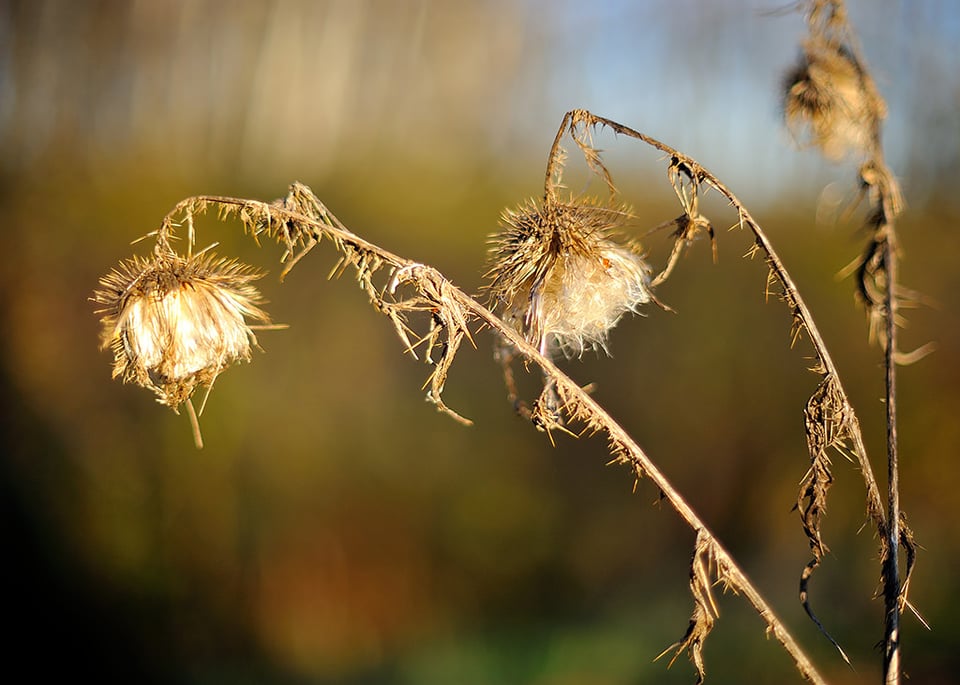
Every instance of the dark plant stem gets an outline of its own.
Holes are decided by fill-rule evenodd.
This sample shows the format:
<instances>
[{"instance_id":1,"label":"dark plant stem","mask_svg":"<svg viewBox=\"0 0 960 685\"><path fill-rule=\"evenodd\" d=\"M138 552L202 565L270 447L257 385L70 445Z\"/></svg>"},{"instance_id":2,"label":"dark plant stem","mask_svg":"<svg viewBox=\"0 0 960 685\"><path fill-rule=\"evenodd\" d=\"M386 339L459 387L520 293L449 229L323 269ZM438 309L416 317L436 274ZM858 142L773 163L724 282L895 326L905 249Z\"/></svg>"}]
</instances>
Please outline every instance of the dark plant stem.
<instances>
[{"instance_id":1,"label":"dark plant stem","mask_svg":"<svg viewBox=\"0 0 960 685\"><path fill-rule=\"evenodd\" d=\"M898 350L896 332L898 317L898 242L894 221L903 208L898 182L884 159L881 130L886 108L867 67L854 30L848 22L844 0L810 0L807 6L811 40L834 45L839 55L851 58L859 77L861 98L869 105L860 123L869 139L864 149L865 156L859 170L859 180L863 197L869 197L869 224L871 236L859 268L858 294L867 309L870 326L870 339L879 338L883 346L885 372L886 442L888 474L885 521L877 517L878 531L882 540L881 577L884 606L883 673L885 685L900 685L902 670L900 620L903 609L910 606L906 597L916 553L916 545L909 527L901 517L899 494L899 462L897 424L896 367L901 358ZM901 546L905 553L905 565L902 579L899 558ZM841 93L838 100L845 101Z\"/></svg>"},{"instance_id":2,"label":"dark plant stem","mask_svg":"<svg viewBox=\"0 0 960 685\"><path fill-rule=\"evenodd\" d=\"M901 671L900 630L901 596L899 564L900 510L896 386L896 310L897 304L894 290L897 282L897 262L896 247L890 243L892 233L888 233L884 243L884 259L886 266L885 310L886 346L885 352L886 388L887 454L888 461L887 526L888 546L884 572L885 629L884 636L884 657L883 664L885 685L899 685ZM887 228L892 231L892 226L888 224Z\"/></svg>"}]
</instances>

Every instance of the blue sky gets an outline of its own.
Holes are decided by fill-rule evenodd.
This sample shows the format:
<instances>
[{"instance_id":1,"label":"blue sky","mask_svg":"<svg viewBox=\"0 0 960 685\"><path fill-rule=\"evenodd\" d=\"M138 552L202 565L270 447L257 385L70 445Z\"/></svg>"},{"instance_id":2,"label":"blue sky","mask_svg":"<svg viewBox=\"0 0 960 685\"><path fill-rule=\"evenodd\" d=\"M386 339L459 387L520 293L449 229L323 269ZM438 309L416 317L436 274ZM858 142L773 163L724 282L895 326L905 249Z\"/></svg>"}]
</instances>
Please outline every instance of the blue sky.
<instances>
[{"instance_id":1,"label":"blue sky","mask_svg":"<svg viewBox=\"0 0 960 685\"><path fill-rule=\"evenodd\" d=\"M782 74L796 58L805 27L802 15L784 10L785 3L756 0L543 0L470 2L353 0L322 2L247 0L225 16L214 2L168 1L120 4L108 15L96 15L83 3L39 2L18 11L0 6L0 142L8 152L0 163L13 171L65 135L94 159L140 152L151 145L182 170L219 163L263 178L319 178L334 171L339 155L354 155L367 137L370 152L392 136L455 167L478 141L507 164L517 157L542 157L564 112L577 106L616 119L692 155L753 202L794 185L794 179L845 174L810 152L794 154L780 118L778 96ZM849 13L871 70L890 108L884 135L888 158L896 173L907 176L907 196L915 198L956 164L960 140L960 4L952 0L850 0Z\"/></svg>"},{"instance_id":2,"label":"blue sky","mask_svg":"<svg viewBox=\"0 0 960 685\"><path fill-rule=\"evenodd\" d=\"M748 185L776 191L790 175L827 167L813 152L787 156L791 144L780 119L778 91L784 70L795 61L805 25L801 14L775 11L783 4L745 1L663 0L587 3L532 0L527 4L532 15L553 15L546 25L551 34L550 110L560 111L575 106L585 107L627 123L690 154L739 187ZM868 63L890 108L883 135L888 158L894 169L906 169L923 157L936 169L955 160L960 141L960 3L943 0L853 0L847 6Z\"/></svg>"}]
</instances>

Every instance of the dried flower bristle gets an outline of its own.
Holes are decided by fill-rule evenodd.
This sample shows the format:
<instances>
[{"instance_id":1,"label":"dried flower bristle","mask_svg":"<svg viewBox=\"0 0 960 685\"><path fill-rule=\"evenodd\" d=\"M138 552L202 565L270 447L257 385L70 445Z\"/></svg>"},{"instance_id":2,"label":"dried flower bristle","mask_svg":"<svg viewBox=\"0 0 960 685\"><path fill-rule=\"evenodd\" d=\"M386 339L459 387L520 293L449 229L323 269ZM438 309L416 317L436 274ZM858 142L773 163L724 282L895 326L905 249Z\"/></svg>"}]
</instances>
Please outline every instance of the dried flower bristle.
<instances>
[{"instance_id":1,"label":"dried flower bristle","mask_svg":"<svg viewBox=\"0 0 960 685\"><path fill-rule=\"evenodd\" d=\"M587 349L606 349L608 333L624 314L651 300L649 285L650 270L640 255L613 239L612 232L632 217L627 207L609 207L589 200L577 199L567 203L551 201L541 204L531 201L514 210L504 211L501 220L502 233L493 237L487 276L492 282L487 286L494 307L503 307L503 317L546 355L557 348L568 356L579 356Z\"/></svg>"},{"instance_id":2,"label":"dried flower bristle","mask_svg":"<svg viewBox=\"0 0 960 685\"><path fill-rule=\"evenodd\" d=\"M197 387L209 387L223 370L240 360L249 361L251 346L257 343L247 320L269 323L269 316L257 306L264 300L252 283L263 274L237 261L218 258L209 252L186 258L165 250L150 260L135 257L124 261L100 281L101 289L94 294L94 300L101 305L102 348L110 347L114 355L113 376L149 389L158 394L158 401L176 410L189 399Z\"/></svg>"},{"instance_id":3,"label":"dried flower bristle","mask_svg":"<svg viewBox=\"0 0 960 685\"><path fill-rule=\"evenodd\" d=\"M849 153L867 154L877 144L881 120L885 117L885 104L877 92L872 81L853 54L841 44L833 40L817 36L806 41L799 63L789 72L784 82L784 115L788 127L795 137L819 148L826 157L837 160Z\"/></svg>"}]
</instances>

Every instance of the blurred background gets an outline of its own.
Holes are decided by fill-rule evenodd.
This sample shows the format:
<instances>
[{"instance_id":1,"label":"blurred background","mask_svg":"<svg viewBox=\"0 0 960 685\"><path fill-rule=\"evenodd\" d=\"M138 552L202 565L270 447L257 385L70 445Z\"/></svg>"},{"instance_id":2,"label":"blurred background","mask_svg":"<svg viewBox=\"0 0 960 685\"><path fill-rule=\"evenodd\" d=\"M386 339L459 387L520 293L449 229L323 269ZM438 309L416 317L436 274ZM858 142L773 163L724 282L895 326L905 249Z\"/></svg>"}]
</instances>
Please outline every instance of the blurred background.
<instances>
[{"instance_id":1,"label":"blurred background","mask_svg":"<svg viewBox=\"0 0 960 685\"><path fill-rule=\"evenodd\" d=\"M683 634L692 607L686 581L693 538L650 485L607 463L602 439L558 437L556 446L512 414L485 333L460 354L447 385L447 403L476 422L468 429L433 411L419 387L430 371L404 354L389 325L349 279L326 280L336 256L321 246L280 285L277 245L255 246L233 223L200 222L198 242L272 271L261 283L273 318L291 328L259 335L265 353L220 377L202 418L206 448L194 449L187 419L157 405L148 391L110 381L110 354L100 350L91 292L118 260L150 249L130 242L155 228L178 199L206 193L274 199L295 179L307 183L348 227L400 255L432 264L469 292L481 286L487 240L504 208L541 193L547 151L565 110L580 106L620 121L689 153L726 182L765 227L815 314L860 416L878 478L885 483L881 355L840 271L860 250L859 218L842 215L854 194L855 164L830 164L796 147L782 126L778 103L782 74L796 60L805 22L778 2L662 0L632 2L307 0L6 0L0 4L0 205L7 262L1 270L0 390L5 398L0 472L6 667L37 682L88 677L104 682L177 683L597 684L693 682L691 666L652 660ZM739 561L832 683L877 682L883 603L873 599L879 571L876 541L864 524L864 487L855 466L838 457L824 536L832 551L812 584L812 606L854 660L851 671L805 617L795 595L809 552L793 504L807 465L801 409L815 385L804 341L789 349L789 315L776 301L764 302L764 264L741 258L751 243L721 202L708 210L719 231L719 264L699 242L657 294L676 314L655 309L622 321L611 337L611 356L564 364L639 441ZM929 303L907 313L903 350L935 341L939 351L900 373L901 501L923 549L910 595L933 629L904 618L904 666L915 683L951 683L960 668L960 525L955 514L960 411L956 172L960 171L960 8L950 0L856 0L848 9L889 110L885 131L888 160L903 182L909 207L899 224L903 246L902 281ZM721 617L705 648L709 682L788 683L800 678L741 598L719 596ZM679 213L660 158L634 141L603 134L596 139L637 216L637 236ZM663 231L643 239L652 262L662 265L670 243ZM600 191L571 153L570 189Z\"/></svg>"}]
</instances>

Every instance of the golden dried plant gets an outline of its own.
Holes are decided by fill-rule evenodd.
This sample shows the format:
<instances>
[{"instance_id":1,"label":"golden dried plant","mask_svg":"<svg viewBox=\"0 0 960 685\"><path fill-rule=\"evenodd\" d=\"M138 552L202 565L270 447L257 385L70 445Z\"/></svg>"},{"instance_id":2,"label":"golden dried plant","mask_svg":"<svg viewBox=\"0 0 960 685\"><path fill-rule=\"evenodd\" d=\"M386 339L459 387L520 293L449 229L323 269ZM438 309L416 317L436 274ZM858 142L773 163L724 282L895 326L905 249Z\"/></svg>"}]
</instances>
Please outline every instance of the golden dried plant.
<instances>
[{"instance_id":1,"label":"golden dried plant","mask_svg":"<svg viewBox=\"0 0 960 685\"><path fill-rule=\"evenodd\" d=\"M613 233L632 217L631 209L622 205L609 206L590 198L572 198L565 203L549 197L542 203L530 201L515 210L506 210L501 217L502 232L493 237L487 274L491 306L546 357L559 350L568 356L580 356L587 349L606 350L608 334L624 314L652 300L649 288L650 268L635 248L616 241Z\"/></svg>"},{"instance_id":2,"label":"golden dried plant","mask_svg":"<svg viewBox=\"0 0 960 685\"><path fill-rule=\"evenodd\" d=\"M703 645L720 617L711 589L718 584L745 598L794 660L802 676L814 683L825 682L781 621L719 541L636 442L582 388L554 365L555 352L577 355L590 348L605 349L610 329L628 312L655 299L651 288L669 277L683 252L703 233L716 245L712 222L700 213L699 197L712 189L728 201L736 216L733 226L752 232L754 254L762 254L768 270L767 287L786 304L793 318L791 345L805 332L813 349L812 371L821 379L804 411L812 467L797 500L817 563L805 570L803 584L824 553L819 527L830 483L829 450L849 454L859 464L867 491L867 511L887 551L887 523L856 415L811 313L765 233L736 196L721 181L692 158L636 130L581 109L565 114L547 159L544 199L506 212L492 248L487 290L494 305L505 313L503 319L458 288L433 267L400 257L350 232L305 185L294 183L286 197L271 203L230 197L200 196L184 199L161 221L153 260L132 259L106 277L95 299L106 306L104 323L122 371L157 391L156 371L169 359L141 352L129 356L124 340L161 339L140 315L125 315L127 301L151 294L159 301L199 280L152 276L140 287L143 273L169 273L162 259L218 264L199 270L212 280L215 273L231 275L232 326L205 326L222 340L207 347L231 352L208 357L218 363L239 361L249 349L236 346L240 329L253 344L250 321L268 321L252 285L256 274L239 265L227 266L211 257L175 257L168 247L175 228L187 224L193 245L193 218L214 209L220 219L236 218L253 238L272 237L283 246L284 275L325 240L340 254L332 277L350 269L376 309L389 318L407 353L431 364L426 398L441 411L462 422L470 423L443 402L442 395L450 368L464 339L472 343L475 331L486 326L499 338L496 355L503 367L509 394L521 414L543 431L578 425L580 433L605 433L612 462L627 465L637 481L646 477L697 536L689 580L695 606L685 636L668 650L689 655L701 682L705 671ZM633 244L620 235L632 213L618 201L613 178L591 140L592 131L602 127L652 146L666 155L668 180L680 204L671 256L656 278ZM570 136L593 173L603 179L611 193L608 201L580 198L560 199L564 152L560 142ZM510 366L516 357L543 373L544 390L529 410L517 395ZM170 360L189 356L164 338L152 347L170 349ZM166 325L172 336L195 336L194 329ZM193 390L185 385L181 392L160 395L173 401ZM194 379L195 386L205 384L198 371ZM181 362L171 369L193 368ZM137 350L154 349L137 342Z\"/></svg>"},{"instance_id":3,"label":"golden dried plant","mask_svg":"<svg viewBox=\"0 0 960 685\"><path fill-rule=\"evenodd\" d=\"M697 604L687 632L673 648L678 654L688 651L702 680L704 667L702 647L718 616L710 588L716 582L743 596L754 607L769 631L792 656L801 674L813 683L825 682L784 625L730 555L637 443L590 397L587 391L558 369L550 357L541 353L542 337L535 339L527 331L509 324L453 284L434 268L398 256L352 233L302 184L294 183L286 197L271 203L245 199L213 196L191 197L177 204L155 233L161 253L177 226L189 225L191 237L194 218L214 208L221 219L236 218L256 240L265 235L276 239L284 248L285 273L325 240L341 254L331 275L339 275L350 267L375 308L390 319L407 352L416 359L420 356L431 365L427 397L439 410L464 423L470 423L444 403L442 396L448 372L463 340L474 341L470 326L491 328L502 342L501 348L539 368L545 379L545 391L553 400L553 405L525 414L539 428L559 427L561 419L586 431L606 433L613 462L628 465L636 480L646 476L697 535L697 548L692 561L691 589ZM584 130L598 124L615 125L579 109L565 116L548 164L548 178L554 174L561 136L570 133L600 174L606 171L600 158L586 143ZM618 224L602 204L596 217L604 217L597 235L601 255L628 248L616 243L603 243ZM118 286L127 281L128 267L104 280L117 284L96 298L113 305L110 331L116 329ZM646 287L648 269L630 266L630 278ZM688 162L675 157L670 169L680 166L689 171ZM151 261L134 258L136 273ZM677 242L688 243L691 233L677 234ZM555 185L548 184L548 198L555 198ZM600 262L606 279L612 269ZM260 301L247 289L253 307ZM638 264L630 251L629 264ZM142 319L130 318L131 326ZM703 221L690 223L703 227Z\"/></svg>"},{"instance_id":4,"label":"golden dried plant","mask_svg":"<svg viewBox=\"0 0 960 685\"><path fill-rule=\"evenodd\" d=\"M840 159L849 153L862 154L871 148L879 133L880 121L886 116L886 108L873 83L856 58L843 44L828 36L817 34L804 41L800 59L785 78L783 107L786 123L796 139L819 148L827 158Z\"/></svg>"},{"instance_id":5,"label":"golden dried plant","mask_svg":"<svg viewBox=\"0 0 960 685\"><path fill-rule=\"evenodd\" d=\"M920 298L898 284L899 242L895 223L904 206L898 180L885 161L880 129L887 109L868 70L842 0L811 0L802 4L807 14L808 36L803 40L801 61L785 78L783 107L787 126L796 133L806 128L810 141L830 160L852 153L858 157L858 201L867 199L866 227L869 237L865 249L845 271L856 274L856 292L867 313L870 342L879 341L884 350L887 472L886 507L878 494L871 496L869 509L881 542L880 594L884 599L883 679L887 685L899 684L902 670L900 655L900 615L907 606L926 624L906 599L918 547L900 509L897 413L897 365L921 358L934 348L930 343L909 354L898 351L897 328L901 323L900 308L916 305ZM820 533L820 519L826 506L826 492L832 481L826 448L850 438L844 407L836 387L825 383L822 387L820 406L808 407L807 424L812 466L801 486L799 503L813 555L801 577L801 598L810 617L823 629L809 605L807 587L812 573L821 563L825 550ZM899 556L905 555L905 569L901 576Z\"/></svg>"},{"instance_id":6,"label":"golden dried plant","mask_svg":"<svg viewBox=\"0 0 960 685\"><path fill-rule=\"evenodd\" d=\"M187 402L195 422L191 398L198 387L210 389L220 373L237 362L250 360L251 347L258 345L250 322L269 324L269 316L258 306L264 301L252 282L262 277L261 273L234 260L219 258L209 251L187 256L177 255L165 243L160 245L151 259L136 257L123 261L102 279L93 299L100 305L102 347L111 349L114 356L113 377L137 384L154 392L160 402L176 411Z\"/></svg>"}]
</instances>

